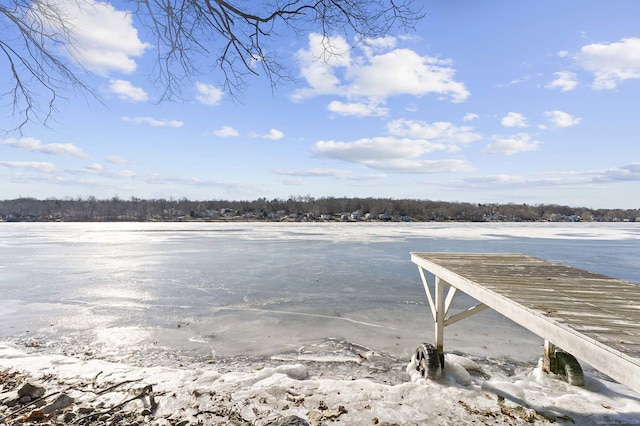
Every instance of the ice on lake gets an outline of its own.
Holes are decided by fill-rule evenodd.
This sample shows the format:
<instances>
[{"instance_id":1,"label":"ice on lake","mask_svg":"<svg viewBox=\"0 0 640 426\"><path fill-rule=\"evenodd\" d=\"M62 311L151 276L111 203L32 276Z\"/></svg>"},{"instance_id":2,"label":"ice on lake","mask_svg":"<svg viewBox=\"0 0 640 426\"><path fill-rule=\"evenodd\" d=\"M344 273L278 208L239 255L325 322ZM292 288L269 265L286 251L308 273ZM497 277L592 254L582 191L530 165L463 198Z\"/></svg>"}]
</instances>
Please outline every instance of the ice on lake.
<instances>
[{"instance_id":1,"label":"ice on lake","mask_svg":"<svg viewBox=\"0 0 640 426\"><path fill-rule=\"evenodd\" d=\"M640 267L636 258L640 244L640 226L632 223L605 224L591 223L476 223L190 223L0 223L0 296L4 306L0 313L0 339L12 346L6 348L45 357L63 356L94 362L116 362L141 368L177 368L181 365L201 365L223 374L248 375L254 385L282 373L272 369L262 380L252 376L256 364L275 369L280 365L313 364L313 373L338 381L367 380L366 387L384 386L375 391L418 401L413 392L428 392L430 384L411 377L405 370L418 344L432 341L433 323L417 268L408 260L411 251L486 252L519 252L640 283ZM542 340L498 314L488 310L446 328L445 350L454 361L442 384L451 384L451 391L483 395L482 382L529 400L530 404L546 407L551 402L536 394L548 391L576 395L536 374L535 367L542 352ZM590 370L587 391L610 398L609 386L628 396L622 408L612 410L626 418L629 411L638 414L637 395L608 382L595 371ZM464 375L466 360L479 364L484 373ZM467 297L457 296L453 309L464 309L474 302ZM422 419L426 415L418 410L412 414ZM332 386L322 380L312 386Z\"/></svg>"}]
</instances>

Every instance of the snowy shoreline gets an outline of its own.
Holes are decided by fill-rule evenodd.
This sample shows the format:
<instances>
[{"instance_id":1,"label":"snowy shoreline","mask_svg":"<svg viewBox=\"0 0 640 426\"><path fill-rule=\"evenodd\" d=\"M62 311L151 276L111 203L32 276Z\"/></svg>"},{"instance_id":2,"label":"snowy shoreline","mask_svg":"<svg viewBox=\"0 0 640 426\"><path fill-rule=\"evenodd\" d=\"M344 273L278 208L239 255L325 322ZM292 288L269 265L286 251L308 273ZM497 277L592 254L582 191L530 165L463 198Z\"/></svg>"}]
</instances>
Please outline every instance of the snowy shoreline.
<instances>
[{"instance_id":1,"label":"snowy shoreline","mask_svg":"<svg viewBox=\"0 0 640 426\"><path fill-rule=\"evenodd\" d=\"M474 360L463 355L447 354L445 375L436 381L422 379L411 362L387 359L383 368L377 361L381 354L357 346L353 352L361 361L351 360L343 347L332 360L327 353L295 360L267 358L263 362L241 365L224 365L223 360L189 366L144 367L95 359L81 359L62 355L28 351L13 344L0 343L0 369L3 379L1 400L5 400L25 382L45 387L51 401L62 392L75 399L73 404L50 415L48 424L84 424L79 419L91 419L92 413L111 424L195 425L236 424L271 425L292 415L316 425L339 421L345 424L452 425L490 422L500 424L640 424L640 396L621 385L587 375L585 388L571 386L557 378L542 373L539 367L520 365L509 368L489 360ZM33 413L35 406L12 415L18 408L2 406L0 412L9 424L16 424ZM150 384L151 392L143 393Z\"/></svg>"}]
</instances>

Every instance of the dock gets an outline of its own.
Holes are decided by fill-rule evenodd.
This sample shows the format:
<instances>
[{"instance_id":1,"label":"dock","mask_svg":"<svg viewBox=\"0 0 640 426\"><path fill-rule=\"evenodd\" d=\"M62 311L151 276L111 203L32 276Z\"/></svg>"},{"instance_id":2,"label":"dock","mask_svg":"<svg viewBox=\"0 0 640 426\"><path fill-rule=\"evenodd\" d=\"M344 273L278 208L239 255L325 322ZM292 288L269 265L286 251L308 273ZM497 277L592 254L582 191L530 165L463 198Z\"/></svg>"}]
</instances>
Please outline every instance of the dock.
<instances>
[{"instance_id":1,"label":"dock","mask_svg":"<svg viewBox=\"0 0 640 426\"><path fill-rule=\"evenodd\" d=\"M554 373L554 349L559 348L635 391L640 393L640 284L603 275L522 254L428 253L411 253L411 259L418 267L435 323L435 347L444 367L444 328L489 307L544 339L545 343L544 358L546 364L551 363L550 371ZM458 290L480 302L467 310L448 316L448 311ZM426 271L436 278L430 287Z\"/></svg>"}]
</instances>

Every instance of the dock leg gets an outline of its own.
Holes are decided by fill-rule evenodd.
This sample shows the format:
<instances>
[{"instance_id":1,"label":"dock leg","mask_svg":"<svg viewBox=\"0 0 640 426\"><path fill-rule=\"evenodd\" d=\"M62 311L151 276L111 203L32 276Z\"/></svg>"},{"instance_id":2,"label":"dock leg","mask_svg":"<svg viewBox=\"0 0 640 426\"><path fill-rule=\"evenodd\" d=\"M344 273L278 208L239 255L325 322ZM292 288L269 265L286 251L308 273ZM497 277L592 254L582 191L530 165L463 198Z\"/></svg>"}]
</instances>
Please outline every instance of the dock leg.
<instances>
[{"instance_id":1,"label":"dock leg","mask_svg":"<svg viewBox=\"0 0 640 426\"><path fill-rule=\"evenodd\" d=\"M543 363L543 372L557 374L570 384L577 386L584 386L585 383L583 370L576 358L572 355L558 348L552 343L545 339Z\"/></svg>"},{"instance_id":2,"label":"dock leg","mask_svg":"<svg viewBox=\"0 0 640 426\"><path fill-rule=\"evenodd\" d=\"M556 346L548 340L545 340L544 345L543 368L543 372L557 374L558 371L557 366L557 362L555 354L556 350Z\"/></svg>"},{"instance_id":3,"label":"dock leg","mask_svg":"<svg viewBox=\"0 0 640 426\"><path fill-rule=\"evenodd\" d=\"M435 346L439 356L441 366L444 370L444 351L443 347L445 311L445 290L446 284L436 276L435 279L435 301L436 307L435 330Z\"/></svg>"}]
</instances>

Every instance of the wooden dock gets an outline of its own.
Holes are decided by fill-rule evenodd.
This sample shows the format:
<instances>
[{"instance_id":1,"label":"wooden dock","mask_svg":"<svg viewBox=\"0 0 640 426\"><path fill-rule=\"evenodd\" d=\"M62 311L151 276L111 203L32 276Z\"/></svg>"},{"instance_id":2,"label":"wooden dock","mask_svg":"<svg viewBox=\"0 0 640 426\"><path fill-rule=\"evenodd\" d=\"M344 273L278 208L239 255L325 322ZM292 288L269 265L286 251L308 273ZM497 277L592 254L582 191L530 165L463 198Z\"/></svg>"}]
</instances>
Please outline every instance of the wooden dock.
<instances>
[{"instance_id":1,"label":"wooden dock","mask_svg":"<svg viewBox=\"0 0 640 426\"><path fill-rule=\"evenodd\" d=\"M418 266L435 322L435 347L442 358L444 327L487 308L491 308L543 338L546 351L555 345L635 391L640 393L640 284L613 278L522 254L416 253L411 253L411 260ZM481 303L465 311L447 316L456 291L462 291ZM434 295L431 294L425 270L435 275Z\"/></svg>"}]
</instances>

